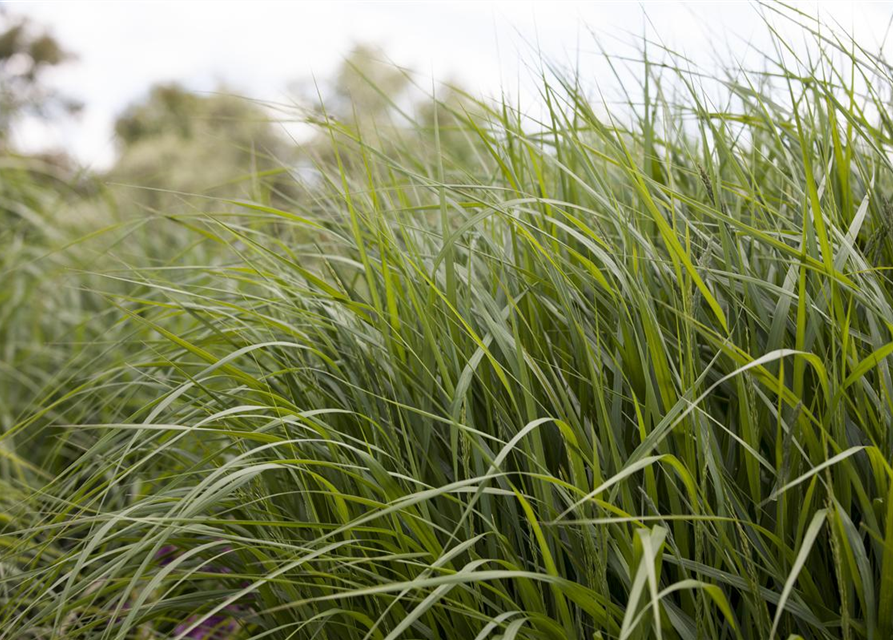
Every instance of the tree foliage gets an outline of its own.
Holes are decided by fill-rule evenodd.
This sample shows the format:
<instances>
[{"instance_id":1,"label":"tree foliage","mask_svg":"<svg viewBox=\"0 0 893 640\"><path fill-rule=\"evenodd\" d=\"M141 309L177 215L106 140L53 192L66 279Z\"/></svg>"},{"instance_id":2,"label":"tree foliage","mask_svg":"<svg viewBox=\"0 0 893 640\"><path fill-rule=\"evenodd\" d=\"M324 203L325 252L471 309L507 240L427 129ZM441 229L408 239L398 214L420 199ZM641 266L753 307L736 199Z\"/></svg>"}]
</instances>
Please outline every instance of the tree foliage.
<instances>
[{"instance_id":1,"label":"tree foliage","mask_svg":"<svg viewBox=\"0 0 893 640\"><path fill-rule=\"evenodd\" d=\"M45 118L75 111L80 107L79 103L61 94L46 84L45 79L47 71L68 61L72 58L54 36L47 31L36 28L34 24L25 18L12 17L0 9L0 144L6 144L12 126L26 114Z\"/></svg>"}]
</instances>

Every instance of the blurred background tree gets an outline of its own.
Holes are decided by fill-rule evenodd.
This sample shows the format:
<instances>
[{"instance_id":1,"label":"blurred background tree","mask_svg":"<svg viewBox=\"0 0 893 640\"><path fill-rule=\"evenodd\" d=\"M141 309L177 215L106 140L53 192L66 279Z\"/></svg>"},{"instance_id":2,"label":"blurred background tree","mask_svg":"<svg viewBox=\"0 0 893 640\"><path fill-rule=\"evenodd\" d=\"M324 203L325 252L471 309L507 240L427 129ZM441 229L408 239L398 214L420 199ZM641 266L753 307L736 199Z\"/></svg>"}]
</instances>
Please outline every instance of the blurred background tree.
<instances>
[{"instance_id":1,"label":"blurred background tree","mask_svg":"<svg viewBox=\"0 0 893 640\"><path fill-rule=\"evenodd\" d=\"M387 60L385 52L379 47L368 44L358 44L350 51L334 75L330 83L329 95L325 96L326 108L330 115L343 122L350 122L359 126L372 126L394 118L396 109L405 99L411 85L409 73Z\"/></svg>"},{"instance_id":2,"label":"blurred background tree","mask_svg":"<svg viewBox=\"0 0 893 640\"><path fill-rule=\"evenodd\" d=\"M470 162L480 160L472 157L473 146L469 145L465 123L469 113L481 113L481 104L475 100L457 83L438 83L436 89L411 69L399 66L389 59L382 48L371 44L358 44L351 49L329 80L295 83L292 90L300 104L305 105L304 117L311 122L328 118L354 137L379 146L398 156L407 144L413 151L404 157L418 159L420 148L435 152L437 129L446 170L459 170ZM298 161L306 166L312 162L332 162L334 158L328 133L311 137L303 146L303 155ZM343 154L342 161L349 162L363 156L355 154ZM351 146L346 138L338 143Z\"/></svg>"},{"instance_id":3,"label":"blurred background tree","mask_svg":"<svg viewBox=\"0 0 893 640\"><path fill-rule=\"evenodd\" d=\"M144 188L132 195L143 204L153 208L163 207L184 193L209 195L219 197L248 197L264 199L265 195L258 192L260 182L271 183L266 179L284 176L290 147L267 111L260 104L235 95L223 87L216 93L197 94L177 84L161 84L152 86L144 99L126 109L114 123L120 157L108 174L109 180Z\"/></svg>"},{"instance_id":4,"label":"blurred background tree","mask_svg":"<svg viewBox=\"0 0 893 640\"><path fill-rule=\"evenodd\" d=\"M9 134L18 120L28 115L46 118L72 113L80 109L81 105L48 86L44 80L47 71L73 58L50 33L37 27L26 19L9 15L5 8L0 7L0 149L6 149L9 144Z\"/></svg>"},{"instance_id":5,"label":"blurred background tree","mask_svg":"<svg viewBox=\"0 0 893 640\"><path fill-rule=\"evenodd\" d=\"M122 112L115 123L118 156L109 170L93 177L134 188L115 188L116 200L128 210L168 211L185 207L185 193L224 198L246 198L286 206L296 203L297 181L314 174L314 165L334 162L329 136L324 126L294 140L276 120L320 122L325 114L354 137L381 144L399 155L402 145L434 147L435 113L442 148L461 165L468 160L461 116L472 103L460 89L437 89L442 105L436 110L430 97L431 86L419 86L412 72L391 62L380 47L359 43L347 54L338 69L326 79L293 85L295 102L276 111L268 105L236 95L232 88L222 86L215 92L197 93L177 83L161 83L148 88L143 97ZM11 133L26 116L52 120L79 110L81 105L51 87L47 73L74 58L51 34L0 6L0 154L12 154ZM64 168L62 179L74 185L74 177L86 185L89 174L78 169L64 152L17 158ZM188 208L219 207L219 201L194 199L188 200Z\"/></svg>"}]
</instances>

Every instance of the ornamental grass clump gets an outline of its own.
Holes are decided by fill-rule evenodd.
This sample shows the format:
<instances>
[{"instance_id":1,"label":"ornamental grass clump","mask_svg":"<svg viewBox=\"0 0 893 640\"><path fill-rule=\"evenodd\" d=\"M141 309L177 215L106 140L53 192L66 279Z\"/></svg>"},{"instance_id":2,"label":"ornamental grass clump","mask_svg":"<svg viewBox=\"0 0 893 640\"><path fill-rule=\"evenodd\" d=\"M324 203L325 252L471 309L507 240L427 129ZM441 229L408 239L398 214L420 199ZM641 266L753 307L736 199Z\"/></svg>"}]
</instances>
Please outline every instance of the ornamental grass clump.
<instances>
[{"instance_id":1,"label":"ornamental grass clump","mask_svg":"<svg viewBox=\"0 0 893 640\"><path fill-rule=\"evenodd\" d=\"M313 121L331 142L304 191L286 203L228 200L139 222L190 238L162 260L130 256L93 269L115 286L90 288L114 312L113 339L59 369L78 373L37 388L27 410L0 435L4 461L0 561L0 638L430 639L884 639L893 636L893 295L891 67L879 56L804 16L794 15L811 42L802 54L777 39L762 71L741 67L705 77L671 50L639 61L642 96L629 85L629 104L606 108L581 75L541 68L542 119L507 102L435 102L434 126L393 123L365 130L322 115Z\"/></svg>"}]
</instances>

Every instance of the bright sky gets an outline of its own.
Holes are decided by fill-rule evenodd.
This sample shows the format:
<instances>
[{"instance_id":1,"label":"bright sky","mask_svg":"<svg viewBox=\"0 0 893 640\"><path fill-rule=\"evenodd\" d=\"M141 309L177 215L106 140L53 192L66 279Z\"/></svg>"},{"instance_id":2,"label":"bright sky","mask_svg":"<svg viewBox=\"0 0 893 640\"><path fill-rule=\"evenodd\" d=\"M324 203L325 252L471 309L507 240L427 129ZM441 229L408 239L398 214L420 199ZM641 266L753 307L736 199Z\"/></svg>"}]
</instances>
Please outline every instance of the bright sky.
<instances>
[{"instance_id":1,"label":"bright sky","mask_svg":"<svg viewBox=\"0 0 893 640\"><path fill-rule=\"evenodd\" d=\"M221 81L242 93L263 99L282 100L289 82L328 76L355 42L379 44L396 63L434 74L437 79L457 79L474 90L492 94L517 85L520 58L530 59L531 42L549 58L561 61L580 59L581 68L599 73L593 31L610 50L632 41L632 34L642 34L647 18L663 42L696 59L706 59L714 47L744 56L746 40L768 47L767 35L756 5L745 2L434 2L264 2L260 1L82 2L4 2L11 12L28 15L49 28L79 59L54 73L52 83L87 105L79 120L47 128L30 122L16 133L18 143L31 149L54 145L68 150L88 165L104 167L115 157L111 126L117 113L143 95L152 83L174 79L196 90L213 90ZM801 5L802 10L839 22L867 45L881 42L893 12L893 3L812 2Z\"/></svg>"}]
</instances>

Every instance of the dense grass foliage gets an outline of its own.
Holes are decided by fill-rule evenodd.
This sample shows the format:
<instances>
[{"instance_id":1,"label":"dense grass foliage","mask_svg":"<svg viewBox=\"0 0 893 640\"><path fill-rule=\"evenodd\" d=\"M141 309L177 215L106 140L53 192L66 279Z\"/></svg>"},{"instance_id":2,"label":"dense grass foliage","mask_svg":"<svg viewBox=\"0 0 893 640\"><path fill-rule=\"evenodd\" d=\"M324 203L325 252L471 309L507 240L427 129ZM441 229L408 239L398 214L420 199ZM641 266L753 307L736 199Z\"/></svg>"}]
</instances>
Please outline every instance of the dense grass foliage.
<instances>
[{"instance_id":1,"label":"dense grass foliage","mask_svg":"<svg viewBox=\"0 0 893 640\"><path fill-rule=\"evenodd\" d=\"M83 307L80 322L101 323L90 344L52 361L57 370L29 373L28 402L4 422L0 567L0 638L247 638L296 639L889 638L893 632L893 378L891 147L891 67L851 42L815 31L809 57L798 60L781 42L766 70L702 79L666 51L663 65L643 64L644 100L606 111L574 74L542 73L543 118L537 121L508 104L439 104L433 128L387 127L370 134L327 118L316 123L331 136L331 154L293 203L211 201L211 208L127 222L126 250L63 278L103 298L102 312ZM706 99L705 80L724 101ZM66 332L57 345L83 344Z\"/></svg>"}]
</instances>

